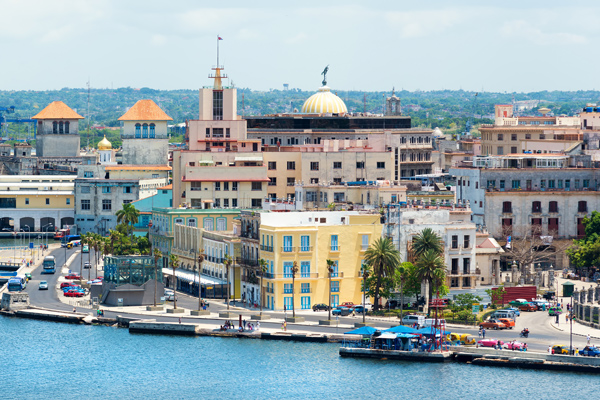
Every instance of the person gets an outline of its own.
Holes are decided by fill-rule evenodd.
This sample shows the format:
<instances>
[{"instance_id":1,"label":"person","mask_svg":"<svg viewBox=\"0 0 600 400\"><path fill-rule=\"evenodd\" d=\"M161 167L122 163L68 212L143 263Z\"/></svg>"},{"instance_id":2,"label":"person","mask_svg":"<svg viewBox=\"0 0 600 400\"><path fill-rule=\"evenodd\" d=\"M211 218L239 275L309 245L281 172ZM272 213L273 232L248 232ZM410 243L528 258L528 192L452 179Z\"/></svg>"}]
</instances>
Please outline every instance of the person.
<instances>
[{"instance_id":1,"label":"person","mask_svg":"<svg viewBox=\"0 0 600 400\"><path fill-rule=\"evenodd\" d=\"M76 313L76 309L77 308L73 307L73 313Z\"/></svg>"},{"instance_id":2,"label":"person","mask_svg":"<svg viewBox=\"0 0 600 400\"><path fill-rule=\"evenodd\" d=\"M498 350L501 350L502 349L501 342L502 341L498 340L497 345Z\"/></svg>"},{"instance_id":3,"label":"person","mask_svg":"<svg viewBox=\"0 0 600 400\"><path fill-rule=\"evenodd\" d=\"M181 324L181 317L179 317L179 324Z\"/></svg>"},{"instance_id":4,"label":"person","mask_svg":"<svg viewBox=\"0 0 600 400\"><path fill-rule=\"evenodd\" d=\"M587 345L590 345L590 341L591 339L590 334L587 334Z\"/></svg>"},{"instance_id":5,"label":"person","mask_svg":"<svg viewBox=\"0 0 600 400\"><path fill-rule=\"evenodd\" d=\"M352 316L355 317L356 316L355 311L353 308L352 312Z\"/></svg>"},{"instance_id":6,"label":"person","mask_svg":"<svg viewBox=\"0 0 600 400\"><path fill-rule=\"evenodd\" d=\"M245 330L246 328L246 321L244 318L243 322L243 326Z\"/></svg>"},{"instance_id":7,"label":"person","mask_svg":"<svg viewBox=\"0 0 600 400\"><path fill-rule=\"evenodd\" d=\"M521 348L521 350L526 352L527 350L527 345L525 342Z\"/></svg>"},{"instance_id":8,"label":"person","mask_svg":"<svg viewBox=\"0 0 600 400\"><path fill-rule=\"evenodd\" d=\"M260 327L260 322L258 321L256 325L256 330L258 331Z\"/></svg>"},{"instance_id":9,"label":"person","mask_svg":"<svg viewBox=\"0 0 600 400\"><path fill-rule=\"evenodd\" d=\"M485 339L486 332L485 328L482 328L482 338Z\"/></svg>"},{"instance_id":10,"label":"person","mask_svg":"<svg viewBox=\"0 0 600 400\"><path fill-rule=\"evenodd\" d=\"M482 329L480 326L479 328L478 335L480 339L482 336Z\"/></svg>"},{"instance_id":11,"label":"person","mask_svg":"<svg viewBox=\"0 0 600 400\"><path fill-rule=\"evenodd\" d=\"M551 354L552 354L552 347L550 344L548 348L548 353Z\"/></svg>"},{"instance_id":12,"label":"person","mask_svg":"<svg viewBox=\"0 0 600 400\"><path fill-rule=\"evenodd\" d=\"M287 331L287 321L284 321L283 324L284 331Z\"/></svg>"}]
</instances>

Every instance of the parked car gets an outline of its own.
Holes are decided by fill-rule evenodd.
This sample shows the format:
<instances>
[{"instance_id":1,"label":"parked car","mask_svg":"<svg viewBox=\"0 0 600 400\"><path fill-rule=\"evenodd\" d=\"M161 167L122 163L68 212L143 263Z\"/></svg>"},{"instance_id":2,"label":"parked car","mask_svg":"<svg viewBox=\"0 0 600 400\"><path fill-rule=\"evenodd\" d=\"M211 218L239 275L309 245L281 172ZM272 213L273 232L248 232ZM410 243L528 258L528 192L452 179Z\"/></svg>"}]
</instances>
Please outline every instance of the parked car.
<instances>
[{"instance_id":1,"label":"parked car","mask_svg":"<svg viewBox=\"0 0 600 400\"><path fill-rule=\"evenodd\" d=\"M509 350L520 350L527 349L527 345L524 343L517 341L513 341L505 344L504 347L505 348Z\"/></svg>"},{"instance_id":2,"label":"parked car","mask_svg":"<svg viewBox=\"0 0 600 400\"><path fill-rule=\"evenodd\" d=\"M513 311L517 317L520 316L520 310L518 308L514 307L510 307L498 311Z\"/></svg>"},{"instance_id":3,"label":"parked car","mask_svg":"<svg viewBox=\"0 0 600 400\"><path fill-rule=\"evenodd\" d=\"M352 302L345 302L338 306L341 307L350 308L354 307L354 303Z\"/></svg>"},{"instance_id":4,"label":"parked car","mask_svg":"<svg viewBox=\"0 0 600 400\"><path fill-rule=\"evenodd\" d=\"M554 345L553 344L552 349L553 354L569 354L569 347L564 345Z\"/></svg>"},{"instance_id":5,"label":"parked car","mask_svg":"<svg viewBox=\"0 0 600 400\"><path fill-rule=\"evenodd\" d=\"M339 307L332 310L332 315L341 316L347 316L351 314L352 313L351 309L344 307Z\"/></svg>"},{"instance_id":6,"label":"parked car","mask_svg":"<svg viewBox=\"0 0 600 400\"><path fill-rule=\"evenodd\" d=\"M83 266L84 269L91 269L91 263L89 262L85 262Z\"/></svg>"},{"instance_id":7,"label":"parked car","mask_svg":"<svg viewBox=\"0 0 600 400\"><path fill-rule=\"evenodd\" d=\"M80 276L76 274L72 273L65 276L65 279L74 280L80 280L82 279L81 276Z\"/></svg>"},{"instance_id":8,"label":"parked car","mask_svg":"<svg viewBox=\"0 0 600 400\"><path fill-rule=\"evenodd\" d=\"M47 281L40 281L39 286L38 284L38 289L41 290L48 290L48 285Z\"/></svg>"},{"instance_id":9,"label":"parked car","mask_svg":"<svg viewBox=\"0 0 600 400\"><path fill-rule=\"evenodd\" d=\"M481 328L498 330L499 329L505 329L507 328L505 324L496 320L489 320L479 324L480 329Z\"/></svg>"},{"instance_id":10,"label":"parked car","mask_svg":"<svg viewBox=\"0 0 600 400\"><path fill-rule=\"evenodd\" d=\"M61 282L60 288L63 289L67 287L73 286L75 285L71 282L63 282L62 284Z\"/></svg>"},{"instance_id":11,"label":"parked car","mask_svg":"<svg viewBox=\"0 0 600 400\"><path fill-rule=\"evenodd\" d=\"M321 303L313 305L312 310L315 311L327 311L329 310L329 306L328 305L323 303Z\"/></svg>"},{"instance_id":12,"label":"parked car","mask_svg":"<svg viewBox=\"0 0 600 400\"><path fill-rule=\"evenodd\" d=\"M546 310L550 308L550 303L546 300L536 300L531 302L536 305L538 309L538 311L544 309L544 306Z\"/></svg>"},{"instance_id":13,"label":"parked car","mask_svg":"<svg viewBox=\"0 0 600 400\"><path fill-rule=\"evenodd\" d=\"M27 281L31 280L32 278L32 274L28 272L24 274L26 279L27 279Z\"/></svg>"},{"instance_id":14,"label":"parked car","mask_svg":"<svg viewBox=\"0 0 600 400\"><path fill-rule=\"evenodd\" d=\"M584 349L580 350L579 353L581 355L585 356L596 357L600 356L600 349L594 346L585 346Z\"/></svg>"},{"instance_id":15,"label":"parked car","mask_svg":"<svg viewBox=\"0 0 600 400\"><path fill-rule=\"evenodd\" d=\"M83 245L82 249L82 253L89 253L89 246L90 245L86 244L84 245Z\"/></svg>"},{"instance_id":16,"label":"parked car","mask_svg":"<svg viewBox=\"0 0 600 400\"><path fill-rule=\"evenodd\" d=\"M402 319L401 321L403 325L413 325L416 323L422 326L425 324L425 316L421 315L405 315Z\"/></svg>"},{"instance_id":17,"label":"parked car","mask_svg":"<svg viewBox=\"0 0 600 400\"><path fill-rule=\"evenodd\" d=\"M507 318L499 318L498 321L502 323L509 329L513 329L515 326L515 322L513 319Z\"/></svg>"},{"instance_id":18,"label":"parked car","mask_svg":"<svg viewBox=\"0 0 600 400\"><path fill-rule=\"evenodd\" d=\"M86 293L75 289L68 289L64 294L65 297L83 297L85 294Z\"/></svg>"},{"instance_id":19,"label":"parked car","mask_svg":"<svg viewBox=\"0 0 600 400\"><path fill-rule=\"evenodd\" d=\"M499 343L501 346L505 343L503 341L491 338L487 339L484 339L480 340L477 342L479 346L484 347L496 347Z\"/></svg>"},{"instance_id":20,"label":"parked car","mask_svg":"<svg viewBox=\"0 0 600 400\"><path fill-rule=\"evenodd\" d=\"M526 303L524 304L520 304L522 305L518 306L519 310L524 311L537 311L537 306L531 303Z\"/></svg>"},{"instance_id":21,"label":"parked car","mask_svg":"<svg viewBox=\"0 0 600 400\"><path fill-rule=\"evenodd\" d=\"M368 312L370 311L369 307L365 305L363 308L363 305L358 305L353 308L353 309L356 314L362 314L364 310L364 312Z\"/></svg>"}]
</instances>

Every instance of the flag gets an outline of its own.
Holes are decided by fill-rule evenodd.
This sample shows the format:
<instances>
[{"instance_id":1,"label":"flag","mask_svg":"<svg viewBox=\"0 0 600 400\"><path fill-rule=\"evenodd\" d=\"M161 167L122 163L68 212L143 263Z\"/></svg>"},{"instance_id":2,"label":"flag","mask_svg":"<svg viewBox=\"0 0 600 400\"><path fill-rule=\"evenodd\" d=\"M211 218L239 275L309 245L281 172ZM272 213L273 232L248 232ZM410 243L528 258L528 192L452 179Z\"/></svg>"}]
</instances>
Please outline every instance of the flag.
<instances>
[{"instance_id":1,"label":"flag","mask_svg":"<svg viewBox=\"0 0 600 400\"><path fill-rule=\"evenodd\" d=\"M224 40L219 36L218 36L218 40Z\"/></svg>"}]
</instances>

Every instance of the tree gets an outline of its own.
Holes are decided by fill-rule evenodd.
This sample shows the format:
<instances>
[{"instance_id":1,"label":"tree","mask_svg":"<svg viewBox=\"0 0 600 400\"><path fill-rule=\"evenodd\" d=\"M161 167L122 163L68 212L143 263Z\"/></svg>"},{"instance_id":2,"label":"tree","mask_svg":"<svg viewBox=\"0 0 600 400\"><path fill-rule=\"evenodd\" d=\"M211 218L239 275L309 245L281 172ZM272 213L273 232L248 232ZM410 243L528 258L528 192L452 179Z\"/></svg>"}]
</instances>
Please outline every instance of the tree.
<instances>
[{"instance_id":1,"label":"tree","mask_svg":"<svg viewBox=\"0 0 600 400\"><path fill-rule=\"evenodd\" d=\"M133 235L133 225L137 223L140 214L139 212L132 203L123 204L122 209L116 212L117 220L118 223L124 223L128 228L130 234ZM128 226L131 225L131 227Z\"/></svg>"},{"instance_id":2,"label":"tree","mask_svg":"<svg viewBox=\"0 0 600 400\"><path fill-rule=\"evenodd\" d=\"M294 261L292 265L291 271L292 279L292 306L293 318L295 318L295 279L296 275L299 270L298 265L296 261Z\"/></svg>"},{"instance_id":3,"label":"tree","mask_svg":"<svg viewBox=\"0 0 600 400\"><path fill-rule=\"evenodd\" d=\"M205 260L205 256L204 249L200 249L200 250L197 257L198 265L197 271L198 275L198 292L199 290L198 297L199 297L198 304L198 311L202 310L202 303L201 288L201 284L200 273L202 268L202 264Z\"/></svg>"},{"instance_id":4,"label":"tree","mask_svg":"<svg viewBox=\"0 0 600 400\"><path fill-rule=\"evenodd\" d=\"M176 285L176 276L175 271L176 269L179 265L180 261L178 256L174 254L170 254L169 259L169 264L171 267L173 271L173 279L174 305L174 309L177 309Z\"/></svg>"},{"instance_id":5,"label":"tree","mask_svg":"<svg viewBox=\"0 0 600 400\"><path fill-rule=\"evenodd\" d=\"M227 292L227 300L226 298L227 304L227 310L231 309L230 308L230 299L229 301L230 296L229 287L230 283L229 278L229 273L230 265L231 267L233 261L232 257L228 254L225 254L223 263L226 269Z\"/></svg>"},{"instance_id":6,"label":"tree","mask_svg":"<svg viewBox=\"0 0 600 400\"><path fill-rule=\"evenodd\" d=\"M399 252L394 247L392 240L388 238L379 238L365 251L364 262L371 267L374 280L374 306L376 311L379 310L380 293L383 279L393 277L396 266L399 264Z\"/></svg>"},{"instance_id":7,"label":"tree","mask_svg":"<svg viewBox=\"0 0 600 400\"><path fill-rule=\"evenodd\" d=\"M504 306L504 295L506 291L503 285L500 286L496 288L486 289L485 292L487 293L491 300L492 306L496 307L496 306L500 305Z\"/></svg>"},{"instance_id":8,"label":"tree","mask_svg":"<svg viewBox=\"0 0 600 400\"><path fill-rule=\"evenodd\" d=\"M157 297L157 291L158 271L158 262L162 257L162 253L159 249L155 248L153 254L154 258L155 274L154 281L155 279L154 290L154 307L158 306L157 305L156 301Z\"/></svg>"},{"instance_id":9,"label":"tree","mask_svg":"<svg viewBox=\"0 0 600 400\"><path fill-rule=\"evenodd\" d=\"M440 236L435 233L431 228L426 228L414 237L412 243L412 250L416 259L420 257L429 250L434 250L438 254L443 254L443 244Z\"/></svg>"},{"instance_id":10,"label":"tree","mask_svg":"<svg viewBox=\"0 0 600 400\"><path fill-rule=\"evenodd\" d=\"M416 262L417 274L418 277L421 281L426 280L429 284L428 302L431 302L433 294L434 283L438 283L438 288L439 286L440 274L445 275L445 267L443 259L435 249L430 249L421 255Z\"/></svg>"},{"instance_id":11,"label":"tree","mask_svg":"<svg viewBox=\"0 0 600 400\"><path fill-rule=\"evenodd\" d=\"M335 262L333 260L327 259L326 262L328 274L329 282L329 292L328 313L328 320L331 320L331 281L332 275L334 271Z\"/></svg>"},{"instance_id":12,"label":"tree","mask_svg":"<svg viewBox=\"0 0 600 400\"><path fill-rule=\"evenodd\" d=\"M264 275L267 271L267 265L268 265L267 261L261 258L260 260L259 258L259 269L261 274L260 277L260 290L259 294L260 310L260 315L262 318L263 300L263 277Z\"/></svg>"},{"instance_id":13,"label":"tree","mask_svg":"<svg viewBox=\"0 0 600 400\"><path fill-rule=\"evenodd\" d=\"M410 267L412 267L412 263L404 262L398 266L395 272L395 281L400 283L400 291L401 295L400 308L400 318L401 320L403 315L404 293L404 282L407 276Z\"/></svg>"},{"instance_id":14,"label":"tree","mask_svg":"<svg viewBox=\"0 0 600 400\"><path fill-rule=\"evenodd\" d=\"M582 220L585 228L585 236L578 240L574 240L573 245L566 250L571 262L578 270L587 269L595 266L600 265L600 212L594 210L590 218L586 217Z\"/></svg>"},{"instance_id":15,"label":"tree","mask_svg":"<svg viewBox=\"0 0 600 400\"><path fill-rule=\"evenodd\" d=\"M463 293L461 294L457 294L454 301L452 306L455 312L462 310L471 310L474 303L479 303L484 299L471 293Z\"/></svg>"}]
</instances>

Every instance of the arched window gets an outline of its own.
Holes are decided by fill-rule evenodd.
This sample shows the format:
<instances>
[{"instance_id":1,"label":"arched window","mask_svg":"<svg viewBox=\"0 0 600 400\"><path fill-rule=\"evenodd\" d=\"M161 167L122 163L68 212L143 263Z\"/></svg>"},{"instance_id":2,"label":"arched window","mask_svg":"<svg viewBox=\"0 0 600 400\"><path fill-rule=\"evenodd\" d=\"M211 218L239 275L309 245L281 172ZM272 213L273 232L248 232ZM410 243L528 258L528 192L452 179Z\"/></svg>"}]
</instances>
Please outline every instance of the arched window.
<instances>
[{"instance_id":1,"label":"arched window","mask_svg":"<svg viewBox=\"0 0 600 400\"><path fill-rule=\"evenodd\" d=\"M70 122L68 121L67 120L64 124L64 129L66 134L69 134L70 132Z\"/></svg>"},{"instance_id":2,"label":"arched window","mask_svg":"<svg viewBox=\"0 0 600 400\"><path fill-rule=\"evenodd\" d=\"M141 126L138 122L135 126L135 138L141 138Z\"/></svg>"},{"instance_id":3,"label":"arched window","mask_svg":"<svg viewBox=\"0 0 600 400\"><path fill-rule=\"evenodd\" d=\"M503 213L512 213L512 203L509 201L504 201L503 204Z\"/></svg>"},{"instance_id":4,"label":"arched window","mask_svg":"<svg viewBox=\"0 0 600 400\"><path fill-rule=\"evenodd\" d=\"M156 124L152 123L150 125L150 130L149 137L151 138L155 138L155 125Z\"/></svg>"},{"instance_id":5,"label":"arched window","mask_svg":"<svg viewBox=\"0 0 600 400\"><path fill-rule=\"evenodd\" d=\"M142 131L142 138L148 138L148 124L143 124Z\"/></svg>"},{"instance_id":6,"label":"arched window","mask_svg":"<svg viewBox=\"0 0 600 400\"><path fill-rule=\"evenodd\" d=\"M56 134L58 133L58 123L57 121L53 121L53 133Z\"/></svg>"},{"instance_id":7,"label":"arched window","mask_svg":"<svg viewBox=\"0 0 600 400\"><path fill-rule=\"evenodd\" d=\"M60 121L59 124L59 134L63 134L64 132L64 130L63 121Z\"/></svg>"}]
</instances>

